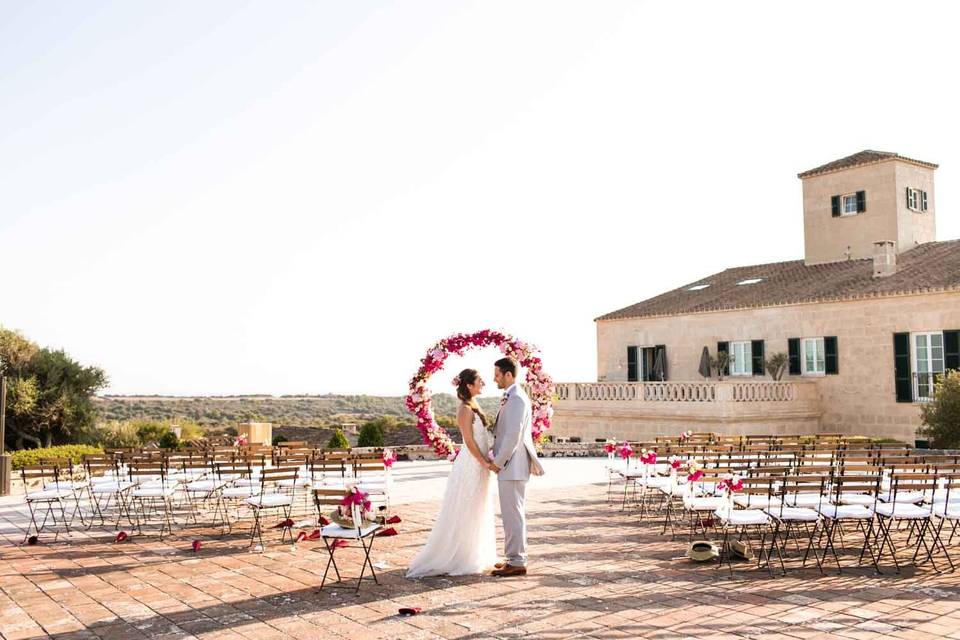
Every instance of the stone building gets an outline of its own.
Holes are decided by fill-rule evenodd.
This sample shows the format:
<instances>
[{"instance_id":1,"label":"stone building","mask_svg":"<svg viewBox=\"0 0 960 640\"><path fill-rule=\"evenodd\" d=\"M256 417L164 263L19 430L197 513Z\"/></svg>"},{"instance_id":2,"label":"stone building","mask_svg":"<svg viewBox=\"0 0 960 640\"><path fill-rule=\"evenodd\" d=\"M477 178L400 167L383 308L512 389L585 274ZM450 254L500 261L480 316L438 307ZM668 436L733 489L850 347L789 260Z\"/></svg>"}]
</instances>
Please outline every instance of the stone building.
<instances>
[{"instance_id":1,"label":"stone building","mask_svg":"<svg viewBox=\"0 0 960 640\"><path fill-rule=\"evenodd\" d=\"M936 241L934 172L938 165L869 149L802 173L805 246L805 259L732 268L597 318L598 382L560 384L553 434L584 439L619 438L639 439L688 429L735 433L837 433L871 435L914 442L922 403L930 399L936 374L960 365L960 240ZM712 357L726 351L732 359L723 381L701 375L700 360L705 346ZM776 353L787 353L787 366L780 382L773 382L766 362Z\"/></svg>"}]
</instances>

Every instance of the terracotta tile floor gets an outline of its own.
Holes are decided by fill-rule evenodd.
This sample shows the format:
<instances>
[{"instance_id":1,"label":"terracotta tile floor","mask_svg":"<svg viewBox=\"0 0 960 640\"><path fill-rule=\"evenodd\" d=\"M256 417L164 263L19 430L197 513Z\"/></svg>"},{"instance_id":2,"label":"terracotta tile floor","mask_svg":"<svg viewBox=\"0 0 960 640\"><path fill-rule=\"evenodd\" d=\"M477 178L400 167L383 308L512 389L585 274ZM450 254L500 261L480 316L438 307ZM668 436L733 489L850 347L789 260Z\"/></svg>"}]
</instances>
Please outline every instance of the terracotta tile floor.
<instances>
[{"instance_id":1,"label":"terracotta tile floor","mask_svg":"<svg viewBox=\"0 0 960 640\"><path fill-rule=\"evenodd\" d=\"M661 536L656 525L637 525L636 518L606 505L605 486L583 484L576 486L531 488L528 504L531 574L523 578L497 579L486 577L404 579L403 568L424 540L437 507L436 500L402 504L395 510L403 519L398 537L377 538L373 558L387 566L379 571L380 586L367 581L358 596L343 590L317 591L326 560L320 543L278 544L279 532L268 531L270 543L265 554L248 553L244 532L221 540L209 530L193 529L160 541L152 534L114 545L112 530L74 533L70 543L45 541L35 546L19 546L21 534L9 527L0 528L0 633L5 638L249 638L260 640L275 638L712 638L960 638L960 574L937 574L928 568L904 570L900 576L877 576L865 568L822 576L814 569L795 569L776 579L744 562L731 573L682 559L686 543ZM341 567L354 576L360 557L354 548L337 551ZM396 612L402 606L422 606L423 614L403 619ZM205 541L199 553L190 551L193 538Z\"/></svg>"}]
</instances>

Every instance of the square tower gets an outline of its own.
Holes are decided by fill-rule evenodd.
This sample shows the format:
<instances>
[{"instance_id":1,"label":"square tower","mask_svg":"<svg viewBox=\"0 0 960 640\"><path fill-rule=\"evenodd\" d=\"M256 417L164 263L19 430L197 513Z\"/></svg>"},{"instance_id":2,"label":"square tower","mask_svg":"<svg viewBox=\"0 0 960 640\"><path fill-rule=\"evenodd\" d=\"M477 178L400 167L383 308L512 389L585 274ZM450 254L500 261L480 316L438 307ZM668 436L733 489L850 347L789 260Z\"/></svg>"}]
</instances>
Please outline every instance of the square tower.
<instances>
[{"instance_id":1,"label":"square tower","mask_svg":"<svg viewBox=\"0 0 960 640\"><path fill-rule=\"evenodd\" d=\"M939 165L908 158L889 152L866 150L798 174L803 186L805 261L807 265L873 257L876 242L893 242L896 253L908 251L918 245L935 240L934 171Z\"/></svg>"}]
</instances>

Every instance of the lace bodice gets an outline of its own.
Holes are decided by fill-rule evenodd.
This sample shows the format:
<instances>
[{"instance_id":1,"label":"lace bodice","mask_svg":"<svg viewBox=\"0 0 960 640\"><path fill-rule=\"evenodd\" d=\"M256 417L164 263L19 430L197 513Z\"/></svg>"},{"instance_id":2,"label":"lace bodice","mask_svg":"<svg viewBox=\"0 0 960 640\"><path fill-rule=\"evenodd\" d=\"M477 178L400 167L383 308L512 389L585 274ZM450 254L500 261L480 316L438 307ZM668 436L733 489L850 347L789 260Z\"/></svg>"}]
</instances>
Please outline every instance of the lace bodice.
<instances>
[{"instance_id":1,"label":"lace bodice","mask_svg":"<svg viewBox=\"0 0 960 640\"><path fill-rule=\"evenodd\" d=\"M473 425L473 433L474 439L482 453L486 454L486 452L493 447L493 435L489 430L485 428L479 416L475 415Z\"/></svg>"}]
</instances>

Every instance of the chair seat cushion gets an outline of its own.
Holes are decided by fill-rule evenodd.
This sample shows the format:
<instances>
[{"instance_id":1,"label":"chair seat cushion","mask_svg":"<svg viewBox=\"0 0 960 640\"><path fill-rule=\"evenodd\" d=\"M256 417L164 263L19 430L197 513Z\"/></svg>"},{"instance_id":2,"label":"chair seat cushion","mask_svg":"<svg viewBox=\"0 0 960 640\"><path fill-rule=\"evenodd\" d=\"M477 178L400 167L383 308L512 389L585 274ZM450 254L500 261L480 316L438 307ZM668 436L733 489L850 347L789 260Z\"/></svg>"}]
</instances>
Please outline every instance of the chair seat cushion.
<instances>
[{"instance_id":1,"label":"chair seat cushion","mask_svg":"<svg viewBox=\"0 0 960 640\"><path fill-rule=\"evenodd\" d=\"M104 483L113 483L118 481L122 477L112 474L100 476L92 476L88 478L91 485L99 484ZM124 478L126 476L121 476Z\"/></svg>"},{"instance_id":2,"label":"chair seat cushion","mask_svg":"<svg viewBox=\"0 0 960 640\"><path fill-rule=\"evenodd\" d=\"M772 508L764 510L769 516L784 521L796 521L811 522L819 520L820 514L815 510L811 508L797 507L781 507L777 506Z\"/></svg>"},{"instance_id":3,"label":"chair seat cushion","mask_svg":"<svg viewBox=\"0 0 960 640\"><path fill-rule=\"evenodd\" d=\"M259 484L252 486L238 486L225 488L221 493L222 498L231 498L235 499L242 498L248 498L251 496L259 494L261 490L261 488Z\"/></svg>"},{"instance_id":4,"label":"chair seat cushion","mask_svg":"<svg viewBox=\"0 0 960 640\"><path fill-rule=\"evenodd\" d=\"M252 506L263 508L279 507L284 506L288 506L292 504L291 496L283 494L270 493L251 497L245 500L246 503Z\"/></svg>"},{"instance_id":5,"label":"chair seat cushion","mask_svg":"<svg viewBox=\"0 0 960 640\"><path fill-rule=\"evenodd\" d=\"M167 477L167 480L187 483L202 479L206 475L206 471L200 470L196 470L192 471L183 471L170 473Z\"/></svg>"},{"instance_id":6,"label":"chair seat cushion","mask_svg":"<svg viewBox=\"0 0 960 640\"><path fill-rule=\"evenodd\" d=\"M88 484L86 481L61 481L54 483L48 483L44 485L44 489L49 489L58 488L69 491L87 488Z\"/></svg>"},{"instance_id":7,"label":"chair seat cushion","mask_svg":"<svg viewBox=\"0 0 960 640\"><path fill-rule=\"evenodd\" d=\"M359 535L356 528L345 528L335 524L324 526L322 532L322 537L329 538L339 538L356 539L360 537L365 537L379 529L381 525L373 524L369 524L361 529Z\"/></svg>"},{"instance_id":8,"label":"chair seat cushion","mask_svg":"<svg viewBox=\"0 0 960 640\"><path fill-rule=\"evenodd\" d=\"M876 501L873 495L861 494L854 494L841 494L839 500L842 505L858 505L872 507Z\"/></svg>"},{"instance_id":9,"label":"chair seat cushion","mask_svg":"<svg viewBox=\"0 0 960 640\"><path fill-rule=\"evenodd\" d=\"M819 511L824 517L841 520L846 519L869 519L873 517L872 511L867 507L863 505L841 505L825 504L820 506Z\"/></svg>"},{"instance_id":10,"label":"chair seat cushion","mask_svg":"<svg viewBox=\"0 0 960 640\"><path fill-rule=\"evenodd\" d=\"M895 503L878 503L874 509L875 513L882 516L903 519L921 519L926 518L931 514L930 507L921 507L912 503L905 503L897 502Z\"/></svg>"},{"instance_id":11,"label":"chair seat cushion","mask_svg":"<svg viewBox=\"0 0 960 640\"><path fill-rule=\"evenodd\" d=\"M186 485L185 490L194 493L206 493L214 491L223 486L223 481L219 480L198 480Z\"/></svg>"},{"instance_id":12,"label":"chair seat cushion","mask_svg":"<svg viewBox=\"0 0 960 640\"><path fill-rule=\"evenodd\" d=\"M165 485L157 484L142 485L133 490L131 496L135 498L147 498L170 497L176 492L176 486L169 484Z\"/></svg>"},{"instance_id":13,"label":"chair seat cushion","mask_svg":"<svg viewBox=\"0 0 960 640\"><path fill-rule=\"evenodd\" d=\"M731 526L759 525L769 523L769 518L764 511L757 509L749 509L735 510L719 509L714 513L721 521Z\"/></svg>"},{"instance_id":14,"label":"chair seat cushion","mask_svg":"<svg viewBox=\"0 0 960 640\"><path fill-rule=\"evenodd\" d=\"M694 511L713 511L724 505L726 498L720 496L715 497L705 497L687 498L684 502L684 507L689 510Z\"/></svg>"},{"instance_id":15,"label":"chair seat cushion","mask_svg":"<svg viewBox=\"0 0 960 640\"><path fill-rule=\"evenodd\" d=\"M125 481L115 481L113 482L104 482L93 484L90 489L91 493L96 494L112 494L127 490L134 486L133 482Z\"/></svg>"},{"instance_id":16,"label":"chair seat cushion","mask_svg":"<svg viewBox=\"0 0 960 640\"><path fill-rule=\"evenodd\" d=\"M909 491L899 490L895 496L892 492L881 494L880 499L884 502L890 502L894 500L898 503L921 503L924 499L924 491Z\"/></svg>"},{"instance_id":17,"label":"chair seat cushion","mask_svg":"<svg viewBox=\"0 0 960 640\"><path fill-rule=\"evenodd\" d=\"M54 488L38 490L28 493L26 497L28 501L35 501L54 500L72 497L73 493L72 489Z\"/></svg>"},{"instance_id":18,"label":"chair seat cushion","mask_svg":"<svg viewBox=\"0 0 960 640\"><path fill-rule=\"evenodd\" d=\"M960 503L954 503L952 500L949 504L945 502L934 504L932 508L933 513L939 517L950 520L956 520L960 519Z\"/></svg>"},{"instance_id":19,"label":"chair seat cushion","mask_svg":"<svg viewBox=\"0 0 960 640\"><path fill-rule=\"evenodd\" d=\"M780 498L762 495L736 495L733 502L738 506L750 509L765 509L774 506L779 506L781 502Z\"/></svg>"},{"instance_id":20,"label":"chair seat cushion","mask_svg":"<svg viewBox=\"0 0 960 640\"><path fill-rule=\"evenodd\" d=\"M810 507L815 508L829 500L819 494L807 493L787 495L784 500L787 505L799 507Z\"/></svg>"}]
</instances>

